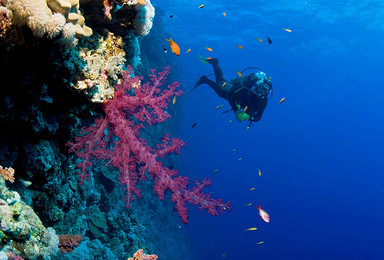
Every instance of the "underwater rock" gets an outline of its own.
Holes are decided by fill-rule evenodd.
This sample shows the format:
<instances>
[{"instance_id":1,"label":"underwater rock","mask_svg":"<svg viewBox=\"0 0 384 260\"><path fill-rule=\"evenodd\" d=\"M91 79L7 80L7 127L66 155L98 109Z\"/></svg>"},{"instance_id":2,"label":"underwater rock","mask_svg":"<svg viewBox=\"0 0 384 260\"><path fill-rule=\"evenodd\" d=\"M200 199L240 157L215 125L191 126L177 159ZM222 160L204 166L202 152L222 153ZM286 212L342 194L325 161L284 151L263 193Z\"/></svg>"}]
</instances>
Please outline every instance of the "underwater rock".
<instances>
[{"instance_id":1,"label":"underwater rock","mask_svg":"<svg viewBox=\"0 0 384 260\"><path fill-rule=\"evenodd\" d=\"M39 140L37 144L25 144L25 150L29 152L26 156L26 162L28 167L28 171L32 172L41 173L45 173L53 168L56 161L56 157L55 150L50 142L46 140Z\"/></svg>"},{"instance_id":2,"label":"underwater rock","mask_svg":"<svg viewBox=\"0 0 384 260\"><path fill-rule=\"evenodd\" d=\"M106 232L108 228L106 217L104 213L100 211L100 210L96 205L89 207L89 211L88 209L89 214L88 216L89 220L88 224L91 232L93 236L98 238L102 236L102 234Z\"/></svg>"}]
</instances>

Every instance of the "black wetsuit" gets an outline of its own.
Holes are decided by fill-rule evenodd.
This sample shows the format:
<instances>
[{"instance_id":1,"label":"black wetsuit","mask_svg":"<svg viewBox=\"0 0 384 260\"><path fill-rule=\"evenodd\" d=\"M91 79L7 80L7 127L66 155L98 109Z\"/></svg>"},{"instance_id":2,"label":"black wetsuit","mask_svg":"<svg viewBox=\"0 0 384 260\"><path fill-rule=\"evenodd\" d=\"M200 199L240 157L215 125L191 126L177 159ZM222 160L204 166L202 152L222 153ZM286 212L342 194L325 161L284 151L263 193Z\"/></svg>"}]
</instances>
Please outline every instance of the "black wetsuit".
<instances>
[{"instance_id":1,"label":"black wetsuit","mask_svg":"<svg viewBox=\"0 0 384 260\"><path fill-rule=\"evenodd\" d=\"M239 110L238 106L242 109L247 108L246 112L249 116L249 121L255 122L260 120L268 102L268 95L272 89L272 85L270 81L266 79L261 80L262 82L252 72L250 75L239 77L228 82L223 76L223 72L218 65L218 59L211 59L206 61L213 66L216 81L212 81L205 76L201 77L196 84L195 88L200 85L207 84L221 97L229 101L230 106L234 112Z\"/></svg>"}]
</instances>

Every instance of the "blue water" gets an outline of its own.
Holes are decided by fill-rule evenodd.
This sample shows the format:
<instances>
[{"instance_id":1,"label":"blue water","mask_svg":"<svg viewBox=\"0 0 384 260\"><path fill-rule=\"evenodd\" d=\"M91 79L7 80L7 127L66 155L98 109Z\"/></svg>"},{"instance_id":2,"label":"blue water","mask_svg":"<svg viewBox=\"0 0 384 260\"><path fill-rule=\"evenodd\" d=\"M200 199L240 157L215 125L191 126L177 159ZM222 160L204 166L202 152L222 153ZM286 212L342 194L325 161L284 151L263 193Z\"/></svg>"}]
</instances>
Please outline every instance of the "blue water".
<instances>
[{"instance_id":1,"label":"blue water","mask_svg":"<svg viewBox=\"0 0 384 260\"><path fill-rule=\"evenodd\" d=\"M206 192L213 192L213 197L232 201L233 210L215 217L190 206L190 223L184 226L193 242L191 246L198 259L222 259L222 254L226 253L226 259L384 259L384 169L383 165L384 131L383 79L384 41L384 2L380 0L363 1L299 0L269 1L249 0L237 1L221 0L199 1L151 0L155 7L163 9L165 13L163 20L170 37L181 47L181 55L177 58L183 71L183 85L188 92L200 76L213 73L212 67L201 62L197 55L218 57L226 79L236 78L236 72L251 66L261 67L272 80L274 92L261 120L252 126L250 131L245 131L246 123L237 122L233 113L220 113L230 107L227 102L216 95L207 85L199 87L184 103L182 112L180 137L188 143L181 155L183 166L179 173L195 180L211 176L215 169L220 170L213 178L213 184ZM256 207L260 204L271 216L270 224L260 220ZM243 232L250 227L258 227L256 231ZM217 105L224 105L223 110L214 110ZM273 41L270 46L266 41L268 35ZM279 100L284 97L286 101L279 105ZM205 47L213 48L213 52L206 51ZM282 28L289 28L293 32L287 32ZM258 169L263 172L258 177ZM197 7L204 3L204 8Z\"/></svg>"}]
</instances>

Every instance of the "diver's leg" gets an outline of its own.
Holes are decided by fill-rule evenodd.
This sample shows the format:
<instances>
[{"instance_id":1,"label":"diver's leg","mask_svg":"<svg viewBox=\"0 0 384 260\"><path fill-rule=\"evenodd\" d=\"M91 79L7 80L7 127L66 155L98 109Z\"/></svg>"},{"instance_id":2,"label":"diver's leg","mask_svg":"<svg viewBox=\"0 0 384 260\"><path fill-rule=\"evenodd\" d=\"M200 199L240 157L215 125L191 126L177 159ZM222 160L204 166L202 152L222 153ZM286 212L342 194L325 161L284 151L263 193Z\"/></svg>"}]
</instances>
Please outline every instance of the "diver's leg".
<instances>
[{"instance_id":1,"label":"diver's leg","mask_svg":"<svg viewBox=\"0 0 384 260\"><path fill-rule=\"evenodd\" d=\"M219 60L217 58L213 58L211 59L207 59L207 62L213 66L215 76L216 80L217 83L221 85L225 82L227 82L227 80L225 80L223 76L223 72L219 65Z\"/></svg>"},{"instance_id":2,"label":"diver's leg","mask_svg":"<svg viewBox=\"0 0 384 260\"><path fill-rule=\"evenodd\" d=\"M219 96L223 98L228 100L228 92L224 91L218 83L207 78L203 81L210 86L217 94Z\"/></svg>"}]
</instances>

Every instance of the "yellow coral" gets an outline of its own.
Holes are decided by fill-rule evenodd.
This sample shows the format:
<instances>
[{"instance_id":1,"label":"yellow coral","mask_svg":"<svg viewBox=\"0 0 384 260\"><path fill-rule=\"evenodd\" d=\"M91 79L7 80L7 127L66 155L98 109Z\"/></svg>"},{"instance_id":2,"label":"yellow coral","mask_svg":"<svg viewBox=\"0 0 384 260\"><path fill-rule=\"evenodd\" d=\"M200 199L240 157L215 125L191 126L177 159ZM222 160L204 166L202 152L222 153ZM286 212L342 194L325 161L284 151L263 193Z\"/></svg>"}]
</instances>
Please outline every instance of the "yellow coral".
<instances>
[{"instance_id":1,"label":"yellow coral","mask_svg":"<svg viewBox=\"0 0 384 260\"><path fill-rule=\"evenodd\" d=\"M125 53L122 48L123 41L121 37L116 37L113 33L109 33L106 39L100 37L98 48L95 50L89 50L86 48L81 48L79 52L80 56L87 64L82 72L82 80L78 81L74 88L84 90L88 93L92 93L91 101L100 103L112 98L114 94L114 90L113 85L119 82L119 77L121 74L122 68L125 61ZM93 94L95 86L97 88L97 92Z\"/></svg>"},{"instance_id":2,"label":"yellow coral","mask_svg":"<svg viewBox=\"0 0 384 260\"><path fill-rule=\"evenodd\" d=\"M0 175L4 178L2 179L10 181L12 183L13 183L15 179L14 176L14 172L15 172L13 168L9 167L11 168L5 167L4 169L0 164Z\"/></svg>"}]
</instances>

